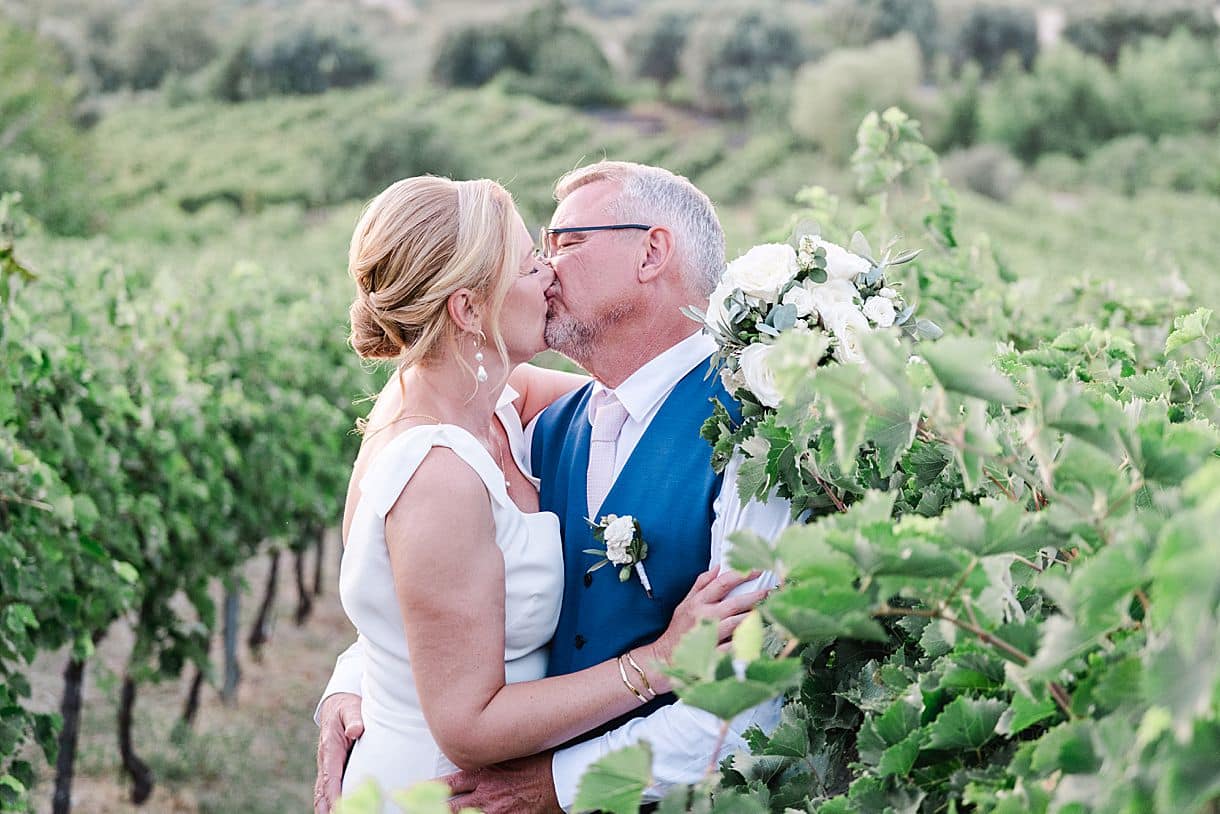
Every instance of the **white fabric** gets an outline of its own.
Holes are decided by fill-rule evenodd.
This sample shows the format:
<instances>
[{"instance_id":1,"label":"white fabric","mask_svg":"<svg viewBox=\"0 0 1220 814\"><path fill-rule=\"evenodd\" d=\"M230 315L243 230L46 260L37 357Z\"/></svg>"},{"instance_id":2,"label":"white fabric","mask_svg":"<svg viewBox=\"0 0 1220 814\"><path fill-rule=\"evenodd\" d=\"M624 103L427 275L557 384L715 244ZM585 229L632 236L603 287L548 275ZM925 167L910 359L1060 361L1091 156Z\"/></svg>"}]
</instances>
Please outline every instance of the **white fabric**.
<instances>
[{"instance_id":1,"label":"white fabric","mask_svg":"<svg viewBox=\"0 0 1220 814\"><path fill-rule=\"evenodd\" d=\"M653 755L653 784L645 792L645 801L659 800L672 786L699 782L710 764L746 746L741 735L753 723L770 732L778 723L782 699L773 699L735 717L717 755L711 755L720 733L720 719L678 702L596 738L556 751L551 763L557 799L565 811L571 810L581 775L591 763L610 752L643 739L650 743ZM612 392L629 412L616 444L614 474L616 478L666 397L678 382L717 349L714 340L701 333L695 333L649 361ZM735 455L727 465L720 493L715 497L709 566L727 563L730 550L729 535L739 530L752 530L767 540L774 539L789 523L790 503L773 495L766 503L752 501L743 505L737 495L737 475L742 459ZM363 654L359 640L340 656L322 699L338 692L359 693ZM526 428L522 438L523 471L531 472L529 457L535 421ZM774 575L766 573L735 591L744 592L775 585ZM610 390L595 381L592 396Z\"/></svg>"},{"instance_id":2,"label":"white fabric","mask_svg":"<svg viewBox=\"0 0 1220 814\"><path fill-rule=\"evenodd\" d=\"M359 633L358 645L361 656L359 687L365 731L356 744L343 780L345 793L373 778L386 792L456 770L439 749L427 728L416 691L402 617L392 577L384 533L386 515L426 455L435 445L452 449L481 477L486 487L495 524L495 540L505 562L505 675L508 682L539 679L545 674L548 644L558 620L563 584L561 539L558 518L551 512L523 513L507 495L503 474L483 445L465 430L453 425L423 425L405 430L378 453L360 482L361 497L355 510L340 570L340 600ZM510 404L497 412L511 439L523 437L517 413Z\"/></svg>"},{"instance_id":3,"label":"white fabric","mask_svg":"<svg viewBox=\"0 0 1220 814\"><path fill-rule=\"evenodd\" d=\"M588 518L596 521L596 515L611 487L614 480L615 470L616 449L619 433L628 416L627 410L610 391L603 391L590 406L590 412L596 413L590 438L590 449L586 480Z\"/></svg>"}]
</instances>

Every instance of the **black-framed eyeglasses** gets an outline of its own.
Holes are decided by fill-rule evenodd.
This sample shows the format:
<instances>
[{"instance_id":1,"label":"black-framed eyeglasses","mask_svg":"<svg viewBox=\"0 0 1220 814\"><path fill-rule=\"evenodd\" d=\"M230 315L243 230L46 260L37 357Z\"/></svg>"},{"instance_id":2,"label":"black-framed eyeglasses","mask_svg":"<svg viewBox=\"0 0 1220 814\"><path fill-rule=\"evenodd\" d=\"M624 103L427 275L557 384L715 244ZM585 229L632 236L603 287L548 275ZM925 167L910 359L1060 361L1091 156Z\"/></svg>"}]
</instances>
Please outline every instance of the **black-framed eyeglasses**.
<instances>
[{"instance_id":1,"label":"black-framed eyeglasses","mask_svg":"<svg viewBox=\"0 0 1220 814\"><path fill-rule=\"evenodd\" d=\"M538 251L543 258L551 258L555 252L555 248L552 243L552 237L559 234L593 232L601 231L642 230L647 231L654 227L649 225L634 223L617 224L590 226L562 227L557 228L541 227L539 234Z\"/></svg>"}]
</instances>

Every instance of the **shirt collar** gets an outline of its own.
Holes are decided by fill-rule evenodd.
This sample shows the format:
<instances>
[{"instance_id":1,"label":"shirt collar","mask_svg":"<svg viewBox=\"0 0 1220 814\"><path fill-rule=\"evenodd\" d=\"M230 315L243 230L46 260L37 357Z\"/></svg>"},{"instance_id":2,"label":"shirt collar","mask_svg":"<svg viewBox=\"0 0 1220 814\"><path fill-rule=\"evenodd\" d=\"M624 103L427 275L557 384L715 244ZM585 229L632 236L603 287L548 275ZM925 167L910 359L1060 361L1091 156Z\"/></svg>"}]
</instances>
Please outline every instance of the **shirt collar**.
<instances>
[{"instance_id":1,"label":"shirt collar","mask_svg":"<svg viewBox=\"0 0 1220 814\"><path fill-rule=\"evenodd\" d=\"M595 380L589 404L596 405L612 394L624 406L632 420L642 424L663 399L681 379L716 350L716 343L710 336L700 331L685 338L649 361L633 373L621 384L612 390ZM588 419L592 423L594 410L589 410Z\"/></svg>"}]
</instances>

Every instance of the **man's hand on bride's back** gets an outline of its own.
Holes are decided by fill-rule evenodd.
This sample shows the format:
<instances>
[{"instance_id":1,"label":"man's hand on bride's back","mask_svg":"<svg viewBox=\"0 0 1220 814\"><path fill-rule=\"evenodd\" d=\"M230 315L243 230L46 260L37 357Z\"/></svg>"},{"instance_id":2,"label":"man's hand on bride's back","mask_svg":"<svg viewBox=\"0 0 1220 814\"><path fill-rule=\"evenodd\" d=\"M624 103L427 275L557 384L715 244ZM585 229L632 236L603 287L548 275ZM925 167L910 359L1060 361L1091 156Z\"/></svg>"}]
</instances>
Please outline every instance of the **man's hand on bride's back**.
<instances>
[{"instance_id":1,"label":"man's hand on bride's back","mask_svg":"<svg viewBox=\"0 0 1220 814\"><path fill-rule=\"evenodd\" d=\"M674 612L670 624L653 646L658 661L667 662L682 635L704 618L718 621L718 637L721 644L727 643L747 614L770 592L766 589L732 594L738 586L758 578L761 572L742 574L729 569L721 570L718 566L702 573Z\"/></svg>"},{"instance_id":2,"label":"man's hand on bride's back","mask_svg":"<svg viewBox=\"0 0 1220 814\"><path fill-rule=\"evenodd\" d=\"M361 715L361 696L348 693L337 693L327 697L322 703L319 714L320 731L317 755L318 775L315 783L314 804L315 814L329 814L341 794L343 774L348 757L355 742L363 733L364 727Z\"/></svg>"}]
</instances>

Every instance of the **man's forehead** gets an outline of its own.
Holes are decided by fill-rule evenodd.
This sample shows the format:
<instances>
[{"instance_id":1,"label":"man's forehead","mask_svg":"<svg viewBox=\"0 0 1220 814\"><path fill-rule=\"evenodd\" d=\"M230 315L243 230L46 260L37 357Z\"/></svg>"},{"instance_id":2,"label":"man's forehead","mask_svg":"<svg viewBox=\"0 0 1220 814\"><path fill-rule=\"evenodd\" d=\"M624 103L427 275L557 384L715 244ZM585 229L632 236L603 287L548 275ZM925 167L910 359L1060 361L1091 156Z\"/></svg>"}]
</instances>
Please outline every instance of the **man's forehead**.
<instances>
[{"instance_id":1,"label":"man's forehead","mask_svg":"<svg viewBox=\"0 0 1220 814\"><path fill-rule=\"evenodd\" d=\"M559 202L551 220L551 227L558 228L576 225L597 225L587 220L591 217L602 218L608 214L617 188L617 183L607 180L590 182L574 190Z\"/></svg>"}]
</instances>

